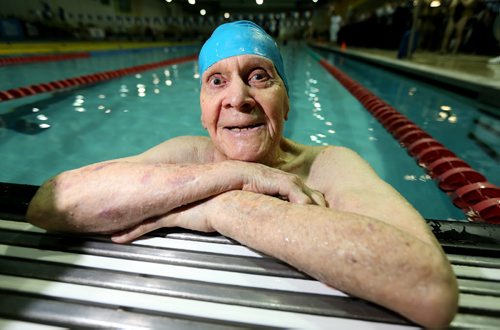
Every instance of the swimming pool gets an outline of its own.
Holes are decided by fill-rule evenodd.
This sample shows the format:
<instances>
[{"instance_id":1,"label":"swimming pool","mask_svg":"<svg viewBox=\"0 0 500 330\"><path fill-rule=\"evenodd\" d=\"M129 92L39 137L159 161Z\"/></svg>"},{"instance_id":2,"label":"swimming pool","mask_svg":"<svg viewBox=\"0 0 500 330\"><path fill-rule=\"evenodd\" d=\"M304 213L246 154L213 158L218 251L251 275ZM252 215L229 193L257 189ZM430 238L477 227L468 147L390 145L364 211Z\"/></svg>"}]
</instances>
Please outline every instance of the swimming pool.
<instances>
[{"instance_id":1,"label":"swimming pool","mask_svg":"<svg viewBox=\"0 0 500 330\"><path fill-rule=\"evenodd\" d=\"M0 150L3 160L0 166L0 181L13 183L40 184L49 177L62 171L102 160L136 154L169 138L180 135L206 135L199 122L199 83L195 61L118 78L94 85L52 94L48 93L0 103ZM285 130L286 136L302 143L313 145L343 145L354 149L370 162L379 175L401 192L427 219L464 219L464 214L454 207L449 199L381 125L364 109L362 105L307 53L303 44L289 44L283 47L283 55L291 88L290 93L292 110ZM485 175L489 181L498 184L499 178L493 169L498 165L466 136L475 120L485 114L478 113L469 99L364 64L326 53L329 60L409 117ZM9 78L1 81L0 90L107 70L115 69L189 55L197 52L197 47L174 47L137 53L120 53L66 61L30 64L0 68L0 76ZM446 117L440 114L442 105L448 106L453 110L444 112Z\"/></svg>"}]
</instances>

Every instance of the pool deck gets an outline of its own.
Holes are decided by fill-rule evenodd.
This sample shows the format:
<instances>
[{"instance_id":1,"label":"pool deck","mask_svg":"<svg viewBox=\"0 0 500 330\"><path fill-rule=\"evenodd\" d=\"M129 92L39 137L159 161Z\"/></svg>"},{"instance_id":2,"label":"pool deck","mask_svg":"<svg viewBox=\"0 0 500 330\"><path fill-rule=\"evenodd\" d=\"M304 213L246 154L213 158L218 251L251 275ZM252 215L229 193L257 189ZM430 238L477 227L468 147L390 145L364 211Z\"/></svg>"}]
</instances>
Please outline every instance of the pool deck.
<instances>
[{"instance_id":1,"label":"pool deck","mask_svg":"<svg viewBox=\"0 0 500 330\"><path fill-rule=\"evenodd\" d=\"M115 50L124 49L136 49L145 48L164 47L176 45L193 44L189 42L137 42L115 41L90 42L86 41L69 41L67 42L8 42L10 43L0 42L0 56L24 56L48 54L76 52L97 51Z\"/></svg>"}]
</instances>

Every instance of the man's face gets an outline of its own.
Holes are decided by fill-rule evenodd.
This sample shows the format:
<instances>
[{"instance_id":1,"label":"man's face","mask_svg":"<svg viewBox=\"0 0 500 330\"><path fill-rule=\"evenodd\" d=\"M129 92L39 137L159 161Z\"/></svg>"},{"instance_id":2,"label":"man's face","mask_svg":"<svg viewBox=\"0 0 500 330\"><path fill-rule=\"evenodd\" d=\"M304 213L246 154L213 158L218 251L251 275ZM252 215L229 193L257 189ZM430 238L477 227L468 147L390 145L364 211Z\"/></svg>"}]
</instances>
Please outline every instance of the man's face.
<instances>
[{"instance_id":1,"label":"man's face","mask_svg":"<svg viewBox=\"0 0 500 330\"><path fill-rule=\"evenodd\" d=\"M274 67L273 63L266 58L254 55L241 55L222 60L214 64L203 73L200 100L203 126L207 129L217 149L231 159L258 162L265 162L272 159L279 148L283 127L289 108L288 98L284 84Z\"/></svg>"}]
</instances>

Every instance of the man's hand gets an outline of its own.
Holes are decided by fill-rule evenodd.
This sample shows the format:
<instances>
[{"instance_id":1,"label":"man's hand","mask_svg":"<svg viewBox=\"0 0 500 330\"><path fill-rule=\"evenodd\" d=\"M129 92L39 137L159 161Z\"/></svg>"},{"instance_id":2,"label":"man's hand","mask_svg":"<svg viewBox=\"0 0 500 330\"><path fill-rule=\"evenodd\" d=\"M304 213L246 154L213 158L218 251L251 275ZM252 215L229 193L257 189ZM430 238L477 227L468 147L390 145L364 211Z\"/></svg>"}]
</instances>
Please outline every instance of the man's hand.
<instances>
[{"instance_id":1,"label":"man's hand","mask_svg":"<svg viewBox=\"0 0 500 330\"><path fill-rule=\"evenodd\" d=\"M236 161L229 161L225 163L230 164L230 170L242 180L242 185L241 190L264 194L281 198L296 204L313 204L321 206L327 206L323 194L308 187L298 175L288 173L281 170L269 167L261 164Z\"/></svg>"}]
</instances>

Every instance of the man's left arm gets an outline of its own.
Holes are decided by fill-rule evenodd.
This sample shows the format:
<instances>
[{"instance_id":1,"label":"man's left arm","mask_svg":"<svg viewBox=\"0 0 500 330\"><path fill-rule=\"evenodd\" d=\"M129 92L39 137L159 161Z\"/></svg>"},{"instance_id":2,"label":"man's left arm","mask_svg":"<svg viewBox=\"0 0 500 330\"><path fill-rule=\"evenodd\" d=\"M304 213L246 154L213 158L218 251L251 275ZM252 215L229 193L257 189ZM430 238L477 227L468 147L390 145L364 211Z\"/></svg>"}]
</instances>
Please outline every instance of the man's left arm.
<instances>
[{"instance_id":1,"label":"man's left arm","mask_svg":"<svg viewBox=\"0 0 500 330\"><path fill-rule=\"evenodd\" d=\"M397 312L418 324L428 327L442 327L448 325L454 317L457 307L457 284L449 263L441 250L434 245L375 218L350 212L340 211L315 205L302 205L286 202L270 196L240 191L233 191L217 196L201 206L205 208L200 214L210 228L243 244L284 261L315 278L333 287L352 295L377 303ZM186 214L190 220L195 219Z\"/></svg>"},{"instance_id":2,"label":"man's left arm","mask_svg":"<svg viewBox=\"0 0 500 330\"><path fill-rule=\"evenodd\" d=\"M333 189L323 191L331 207L296 204L271 196L239 190L226 192L199 203L175 210L162 218L115 235L112 240L123 243L156 228L175 226L202 231L216 231L245 245L282 260L315 278L342 291L379 304L397 312L418 324L428 327L442 327L448 325L456 313L458 296L456 280L446 257L419 214L389 186L381 181L359 156L347 150L336 149L333 155L330 149L318 157L324 164L315 163L311 171L312 176L309 184L314 184L315 176L320 176L322 168L327 168L330 174L322 182L336 185ZM310 186L315 189L325 188L318 185ZM361 191L360 179L366 186ZM344 197L334 195L338 193L344 193ZM348 168L343 168L343 164L349 164ZM395 211L386 210L395 207Z\"/></svg>"},{"instance_id":3,"label":"man's left arm","mask_svg":"<svg viewBox=\"0 0 500 330\"><path fill-rule=\"evenodd\" d=\"M236 190L217 195L204 202L177 210L161 219L114 236L112 240L122 243L135 238L150 230L161 227L180 227L202 231L216 231L249 247L282 260L326 284L352 295L368 300L386 307L425 327L444 327L450 323L457 309L457 289L455 277L445 256L435 245L377 219L359 214L331 209L320 206L295 204L271 196Z\"/></svg>"}]
</instances>

